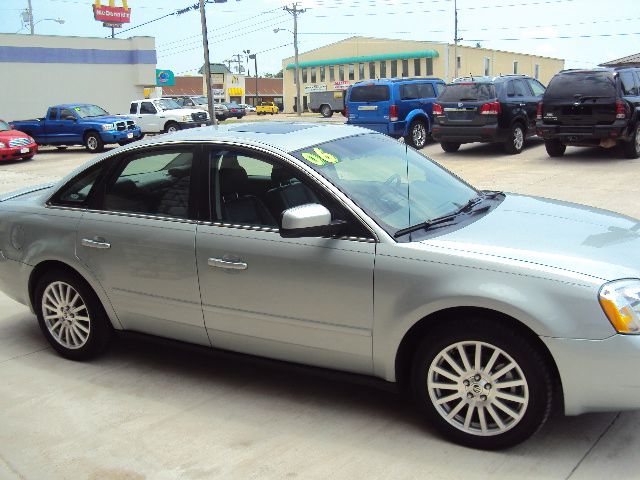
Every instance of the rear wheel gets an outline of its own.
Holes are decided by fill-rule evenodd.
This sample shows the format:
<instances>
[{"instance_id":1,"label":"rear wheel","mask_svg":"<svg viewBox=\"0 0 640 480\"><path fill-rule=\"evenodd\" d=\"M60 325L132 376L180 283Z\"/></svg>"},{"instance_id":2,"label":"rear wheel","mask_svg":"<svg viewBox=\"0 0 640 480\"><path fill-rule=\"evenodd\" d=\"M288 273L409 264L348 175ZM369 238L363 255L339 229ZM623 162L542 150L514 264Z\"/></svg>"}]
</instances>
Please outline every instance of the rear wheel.
<instances>
[{"instance_id":1,"label":"rear wheel","mask_svg":"<svg viewBox=\"0 0 640 480\"><path fill-rule=\"evenodd\" d=\"M457 152L459 149L461 145L460 143L450 142L441 142L441 148L446 152L451 152L449 153Z\"/></svg>"},{"instance_id":2,"label":"rear wheel","mask_svg":"<svg viewBox=\"0 0 640 480\"><path fill-rule=\"evenodd\" d=\"M640 124L636 126L632 138L629 142L625 142L623 145L623 152L625 157L631 159L635 159L640 157Z\"/></svg>"},{"instance_id":3,"label":"rear wheel","mask_svg":"<svg viewBox=\"0 0 640 480\"><path fill-rule=\"evenodd\" d=\"M89 132L85 137L85 146L88 151L92 153L96 153L101 152L104 148L104 143L101 138L99 134L95 132Z\"/></svg>"},{"instance_id":4,"label":"rear wheel","mask_svg":"<svg viewBox=\"0 0 640 480\"><path fill-rule=\"evenodd\" d=\"M458 322L457 326L449 323L424 340L415 355L411 377L415 399L426 415L441 433L457 443L475 448L498 449L514 446L534 434L545 422L551 410L553 395L553 385L550 370L538 348L527 338L500 322L478 318Z\"/></svg>"},{"instance_id":5,"label":"rear wheel","mask_svg":"<svg viewBox=\"0 0 640 480\"><path fill-rule=\"evenodd\" d=\"M504 145L504 149L506 153L511 154L518 154L522 152L524 146L525 140L525 128L519 123L517 123L512 126L508 137Z\"/></svg>"},{"instance_id":6,"label":"rear wheel","mask_svg":"<svg viewBox=\"0 0 640 480\"><path fill-rule=\"evenodd\" d=\"M428 133L427 132L427 128L423 120L418 119L414 119L410 125L408 134L405 138L405 142L410 145L417 149L422 149L426 145Z\"/></svg>"},{"instance_id":7,"label":"rear wheel","mask_svg":"<svg viewBox=\"0 0 640 480\"><path fill-rule=\"evenodd\" d=\"M559 157L563 156L566 150L566 145L555 139L550 140L545 140L545 148L547 152L550 157Z\"/></svg>"},{"instance_id":8,"label":"rear wheel","mask_svg":"<svg viewBox=\"0 0 640 480\"><path fill-rule=\"evenodd\" d=\"M328 118L332 116L333 114L333 112L330 106L328 105L323 105L320 110L320 114L321 113L323 117Z\"/></svg>"},{"instance_id":9,"label":"rear wheel","mask_svg":"<svg viewBox=\"0 0 640 480\"><path fill-rule=\"evenodd\" d=\"M83 279L77 275L66 271L52 271L44 274L38 282L35 290L34 305L38 318L39 325L45 337L56 351L62 356L75 360L85 360L102 353L107 346L112 336L112 327L96 295Z\"/></svg>"}]
</instances>

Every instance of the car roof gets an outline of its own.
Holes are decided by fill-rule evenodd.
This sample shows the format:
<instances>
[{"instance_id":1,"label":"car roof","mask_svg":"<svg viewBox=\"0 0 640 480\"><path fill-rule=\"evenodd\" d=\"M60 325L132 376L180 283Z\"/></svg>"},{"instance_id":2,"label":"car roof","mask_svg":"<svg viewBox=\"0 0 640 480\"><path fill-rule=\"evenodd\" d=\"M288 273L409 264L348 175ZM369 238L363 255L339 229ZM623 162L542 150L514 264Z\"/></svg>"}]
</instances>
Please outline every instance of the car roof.
<instances>
[{"instance_id":1,"label":"car roof","mask_svg":"<svg viewBox=\"0 0 640 480\"><path fill-rule=\"evenodd\" d=\"M365 134L380 135L369 129L346 125L274 121L266 122L236 123L232 125L221 125L181 130L172 134L156 136L143 141L148 146L164 143L170 140L178 142L197 142L224 141L250 145L271 147L286 152L291 152L330 141Z\"/></svg>"},{"instance_id":2,"label":"car roof","mask_svg":"<svg viewBox=\"0 0 640 480\"><path fill-rule=\"evenodd\" d=\"M453 79L448 85L454 84L469 83L489 83L491 84L504 82L511 79L514 79L523 78L521 79L532 78L527 75L519 74L506 74L508 75L490 76L478 76L458 77Z\"/></svg>"},{"instance_id":3,"label":"car roof","mask_svg":"<svg viewBox=\"0 0 640 480\"><path fill-rule=\"evenodd\" d=\"M70 108L88 106L97 106L93 104L83 103L71 103L69 104L64 104L54 105L49 108Z\"/></svg>"},{"instance_id":4,"label":"car roof","mask_svg":"<svg viewBox=\"0 0 640 480\"><path fill-rule=\"evenodd\" d=\"M419 82L421 81L428 82L445 83L441 78L436 78L410 77L404 78L393 78L375 79L360 81L352 85L357 86L373 84L384 84L406 82Z\"/></svg>"}]
</instances>

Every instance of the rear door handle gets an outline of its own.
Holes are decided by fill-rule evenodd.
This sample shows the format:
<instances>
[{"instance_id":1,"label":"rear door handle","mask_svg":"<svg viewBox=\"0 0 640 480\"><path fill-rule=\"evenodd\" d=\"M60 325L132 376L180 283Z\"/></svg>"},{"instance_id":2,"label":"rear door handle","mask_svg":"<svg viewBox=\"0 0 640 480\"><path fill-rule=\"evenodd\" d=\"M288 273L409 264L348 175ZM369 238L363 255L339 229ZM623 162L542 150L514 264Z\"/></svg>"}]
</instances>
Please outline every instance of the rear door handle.
<instances>
[{"instance_id":1,"label":"rear door handle","mask_svg":"<svg viewBox=\"0 0 640 480\"><path fill-rule=\"evenodd\" d=\"M237 270L245 270L248 268L248 264L244 262L238 262L230 261L218 258L208 258L208 265L211 267L228 269Z\"/></svg>"},{"instance_id":2,"label":"rear door handle","mask_svg":"<svg viewBox=\"0 0 640 480\"><path fill-rule=\"evenodd\" d=\"M103 249L108 249L112 246L109 242L100 241L104 239L90 239L84 238L81 242L82 246L90 248Z\"/></svg>"}]
</instances>

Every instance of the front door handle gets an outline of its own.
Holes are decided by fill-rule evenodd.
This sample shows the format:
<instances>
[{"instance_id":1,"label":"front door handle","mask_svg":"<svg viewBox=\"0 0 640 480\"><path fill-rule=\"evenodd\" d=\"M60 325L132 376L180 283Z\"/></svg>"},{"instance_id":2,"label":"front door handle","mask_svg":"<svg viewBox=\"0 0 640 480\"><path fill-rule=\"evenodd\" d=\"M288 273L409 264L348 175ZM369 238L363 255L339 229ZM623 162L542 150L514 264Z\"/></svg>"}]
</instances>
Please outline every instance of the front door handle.
<instances>
[{"instance_id":1,"label":"front door handle","mask_svg":"<svg viewBox=\"0 0 640 480\"><path fill-rule=\"evenodd\" d=\"M248 264L244 262L240 262L230 261L218 258L208 258L208 265L211 267L222 268L226 269L239 270L245 270L248 268Z\"/></svg>"},{"instance_id":2,"label":"front door handle","mask_svg":"<svg viewBox=\"0 0 640 480\"><path fill-rule=\"evenodd\" d=\"M84 238L81 242L82 246L90 248L103 249L108 249L112 246L109 242L100 241L104 239L90 239Z\"/></svg>"}]
</instances>

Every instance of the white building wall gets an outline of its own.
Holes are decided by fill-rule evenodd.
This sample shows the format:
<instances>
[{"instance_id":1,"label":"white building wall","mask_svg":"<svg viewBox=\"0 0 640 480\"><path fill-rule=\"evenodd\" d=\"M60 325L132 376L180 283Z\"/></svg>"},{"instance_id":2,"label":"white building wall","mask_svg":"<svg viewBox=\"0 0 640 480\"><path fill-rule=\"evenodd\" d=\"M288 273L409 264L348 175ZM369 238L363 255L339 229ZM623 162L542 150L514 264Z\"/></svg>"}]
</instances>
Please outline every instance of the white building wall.
<instances>
[{"instance_id":1,"label":"white building wall","mask_svg":"<svg viewBox=\"0 0 640 480\"><path fill-rule=\"evenodd\" d=\"M143 98L145 86L154 86L156 64L155 39L151 37L134 37L130 39L114 39L28 35L0 34L0 118L10 121L44 116L49 105L68 103L89 103L99 105L111 113L128 113L131 100Z\"/></svg>"}]
</instances>

